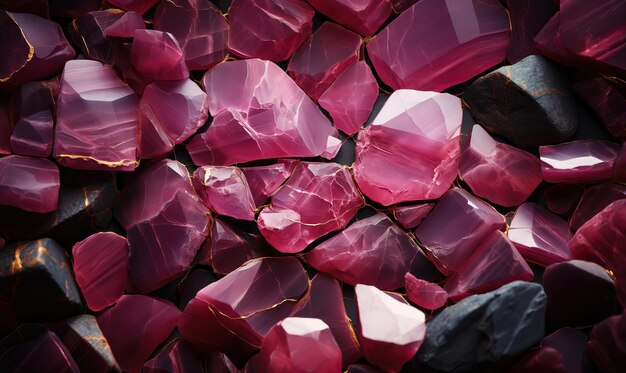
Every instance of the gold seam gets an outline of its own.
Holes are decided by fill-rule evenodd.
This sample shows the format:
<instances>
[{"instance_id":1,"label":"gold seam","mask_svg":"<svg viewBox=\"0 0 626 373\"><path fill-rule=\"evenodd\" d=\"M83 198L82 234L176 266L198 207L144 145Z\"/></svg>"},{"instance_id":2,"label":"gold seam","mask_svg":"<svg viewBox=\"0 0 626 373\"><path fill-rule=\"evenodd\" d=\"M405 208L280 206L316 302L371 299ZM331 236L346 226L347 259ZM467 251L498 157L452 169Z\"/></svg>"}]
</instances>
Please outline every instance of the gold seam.
<instances>
[{"instance_id":1,"label":"gold seam","mask_svg":"<svg viewBox=\"0 0 626 373\"><path fill-rule=\"evenodd\" d=\"M80 159L85 160L89 160L105 166L113 168L121 166L129 166L134 164L136 168L139 164L139 161L133 160L124 160L116 162L111 162L103 161L93 157L67 154L57 154L56 157L59 158Z\"/></svg>"},{"instance_id":2,"label":"gold seam","mask_svg":"<svg viewBox=\"0 0 626 373\"><path fill-rule=\"evenodd\" d=\"M2 78L0 78L0 82L5 82L9 80L17 73L23 69L32 59L34 55L34 49L33 45L29 42L21 27L19 25L17 21L11 16L10 17L13 21L20 31L24 40L27 44L29 47L29 52L26 61L15 71L10 74L6 77Z\"/></svg>"}]
</instances>

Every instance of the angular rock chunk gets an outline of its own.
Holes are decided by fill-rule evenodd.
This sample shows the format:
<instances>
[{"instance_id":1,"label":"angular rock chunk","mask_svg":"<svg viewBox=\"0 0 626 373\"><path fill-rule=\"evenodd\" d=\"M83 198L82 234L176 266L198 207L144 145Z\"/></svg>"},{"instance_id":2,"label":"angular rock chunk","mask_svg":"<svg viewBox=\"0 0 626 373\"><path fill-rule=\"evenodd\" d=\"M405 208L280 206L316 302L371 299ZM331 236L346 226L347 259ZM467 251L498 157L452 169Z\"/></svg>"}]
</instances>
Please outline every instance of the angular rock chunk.
<instances>
[{"instance_id":1,"label":"angular rock chunk","mask_svg":"<svg viewBox=\"0 0 626 373\"><path fill-rule=\"evenodd\" d=\"M214 166L204 166L197 169L193 175L193 183L196 190L208 208L214 211L218 214L244 220L253 220L255 212L255 203L245 176L241 170L236 167Z\"/></svg>"},{"instance_id":2,"label":"angular rock chunk","mask_svg":"<svg viewBox=\"0 0 626 373\"><path fill-rule=\"evenodd\" d=\"M443 306L446 302L448 298L448 293L438 285L415 277L410 273L405 274L405 286L407 298L412 302L423 308L430 310L434 310Z\"/></svg>"},{"instance_id":3,"label":"angular rock chunk","mask_svg":"<svg viewBox=\"0 0 626 373\"><path fill-rule=\"evenodd\" d=\"M251 192L257 208L264 204L267 200L290 176L297 162L287 162L283 161L270 166L257 166L244 168L243 172L250 187Z\"/></svg>"},{"instance_id":4,"label":"angular rock chunk","mask_svg":"<svg viewBox=\"0 0 626 373\"><path fill-rule=\"evenodd\" d=\"M152 7L158 0L109 0L110 3L123 9L129 11L133 11L142 14Z\"/></svg>"},{"instance_id":5,"label":"angular rock chunk","mask_svg":"<svg viewBox=\"0 0 626 373\"><path fill-rule=\"evenodd\" d=\"M319 12L339 23L355 31L364 36L369 36L375 33L392 13L392 6L388 1L368 0L364 0L352 2L347 2L339 0L310 0L311 5Z\"/></svg>"},{"instance_id":6,"label":"angular rock chunk","mask_svg":"<svg viewBox=\"0 0 626 373\"><path fill-rule=\"evenodd\" d=\"M169 33L156 30L151 30L139 29L134 31L133 40L131 51L131 62L133 66L139 73L152 80L179 80L188 78L189 74L182 51L176 39Z\"/></svg>"},{"instance_id":7,"label":"angular rock chunk","mask_svg":"<svg viewBox=\"0 0 626 373\"><path fill-rule=\"evenodd\" d=\"M626 99L626 93L624 87L619 85L608 79L603 77L597 77L584 80L574 84L573 89L583 100L587 102L597 116L611 134L615 137L622 137L626 136L626 110L624 110L623 104Z\"/></svg>"},{"instance_id":8,"label":"angular rock chunk","mask_svg":"<svg viewBox=\"0 0 626 373\"><path fill-rule=\"evenodd\" d=\"M620 314L610 317L595 325L589 335L589 340L586 347L586 352L598 368L605 372L614 373L619 373L626 364L626 347L623 342L626 337L626 310Z\"/></svg>"},{"instance_id":9,"label":"angular rock chunk","mask_svg":"<svg viewBox=\"0 0 626 373\"><path fill-rule=\"evenodd\" d=\"M620 153L620 145L618 144L606 141L589 139L576 141L554 145L539 147L539 152L542 165L542 172L544 180L550 182L568 182L589 183L613 180L614 172L618 172L617 167L619 167L616 161Z\"/></svg>"},{"instance_id":10,"label":"angular rock chunk","mask_svg":"<svg viewBox=\"0 0 626 373\"><path fill-rule=\"evenodd\" d=\"M40 158L34 158L16 155L11 155L0 159L0 204L17 207L26 211L41 213L51 212L57 209L58 203L60 184L60 180L58 167L52 162L46 159Z\"/></svg>"},{"instance_id":11,"label":"angular rock chunk","mask_svg":"<svg viewBox=\"0 0 626 373\"><path fill-rule=\"evenodd\" d=\"M392 212L394 217L403 228L407 229L412 229L418 226L427 215L431 211L434 206L434 203L427 203L423 204L415 205L397 206L392 208Z\"/></svg>"},{"instance_id":12,"label":"angular rock chunk","mask_svg":"<svg viewBox=\"0 0 626 373\"><path fill-rule=\"evenodd\" d=\"M105 28L104 33L108 36L115 37L132 38L134 35L134 31L138 29L145 29L146 27L142 17L138 12L130 11L123 14L122 17L117 20L107 27Z\"/></svg>"},{"instance_id":13,"label":"angular rock chunk","mask_svg":"<svg viewBox=\"0 0 626 373\"><path fill-rule=\"evenodd\" d=\"M516 0L506 4L511 22L511 38L507 54L507 60L512 64L516 63L531 54L538 54L538 50L534 42L534 38L537 34L559 9L559 5L551 1Z\"/></svg>"},{"instance_id":14,"label":"angular rock chunk","mask_svg":"<svg viewBox=\"0 0 626 373\"><path fill-rule=\"evenodd\" d=\"M577 206L585 190L584 185L569 183L561 183L548 188L544 192L544 196L547 209L560 216L565 217L570 217Z\"/></svg>"},{"instance_id":15,"label":"angular rock chunk","mask_svg":"<svg viewBox=\"0 0 626 373\"><path fill-rule=\"evenodd\" d=\"M618 200L626 199L626 186L618 183L608 183L590 187L585 191L572 216L569 222L570 229L575 232L585 223L611 203Z\"/></svg>"},{"instance_id":16,"label":"angular rock chunk","mask_svg":"<svg viewBox=\"0 0 626 373\"><path fill-rule=\"evenodd\" d=\"M110 64L115 60L117 43L111 38L107 37L105 30L111 25L120 19L124 14L122 10L112 8L100 11L93 11L80 15L71 22L68 28L68 33L74 43L83 55L91 59L97 60L104 63Z\"/></svg>"}]
</instances>

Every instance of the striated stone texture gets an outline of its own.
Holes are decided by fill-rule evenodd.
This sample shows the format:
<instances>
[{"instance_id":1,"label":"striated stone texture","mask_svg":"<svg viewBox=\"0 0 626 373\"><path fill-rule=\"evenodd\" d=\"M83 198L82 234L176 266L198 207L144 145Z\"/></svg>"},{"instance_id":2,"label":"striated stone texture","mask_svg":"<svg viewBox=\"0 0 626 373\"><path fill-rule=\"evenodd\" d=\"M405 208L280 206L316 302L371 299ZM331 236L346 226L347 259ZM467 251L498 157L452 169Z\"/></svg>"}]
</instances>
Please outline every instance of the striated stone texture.
<instances>
[{"instance_id":1,"label":"striated stone texture","mask_svg":"<svg viewBox=\"0 0 626 373\"><path fill-rule=\"evenodd\" d=\"M218 214L244 220L253 220L255 212L255 203L245 176L241 170L237 167L215 166L204 166L197 169L193 175L193 183L195 188L199 195L207 206Z\"/></svg>"},{"instance_id":2,"label":"striated stone texture","mask_svg":"<svg viewBox=\"0 0 626 373\"><path fill-rule=\"evenodd\" d=\"M626 364L626 347L623 342L626 338L626 310L620 314L610 317L595 325L589 335L589 340L586 346L586 352L598 368L605 372L614 373L620 372Z\"/></svg>"},{"instance_id":3,"label":"striated stone texture","mask_svg":"<svg viewBox=\"0 0 626 373\"><path fill-rule=\"evenodd\" d=\"M187 148L195 164L200 165L229 165L263 159L286 157L309 157L318 156L325 152L331 139L335 139L336 131L314 103L293 81L288 75L272 62L254 59L239 61L227 61L216 66L207 72L203 79L203 85L209 96L209 110L214 119L207 132L193 138Z\"/></svg>"},{"instance_id":4,"label":"striated stone texture","mask_svg":"<svg viewBox=\"0 0 626 373\"><path fill-rule=\"evenodd\" d=\"M443 306L448 299L448 292L438 285L416 277L410 273L406 273L405 277L405 286L407 298L412 302L421 307L430 310L434 310Z\"/></svg>"},{"instance_id":5,"label":"striated stone texture","mask_svg":"<svg viewBox=\"0 0 626 373\"><path fill-rule=\"evenodd\" d=\"M345 26L355 31L364 36L369 36L375 33L382 25L392 13L392 7L389 1L385 0L359 0L355 1L329 0L309 0L309 2L316 10L340 24Z\"/></svg>"},{"instance_id":6,"label":"striated stone texture","mask_svg":"<svg viewBox=\"0 0 626 373\"><path fill-rule=\"evenodd\" d=\"M623 104L626 100L626 88L617 84L612 80L602 77L596 77L577 82L573 87L574 92L589 104L595 114L611 134L615 137L626 137L626 111Z\"/></svg>"},{"instance_id":7,"label":"striated stone texture","mask_svg":"<svg viewBox=\"0 0 626 373\"><path fill-rule=\"evenodd\" d=\"M73 42L84 56L108 64L113 62L116 56L116 44L114 39L107 37L105 30L111 25L120 19L125 14L121 10L112 8L100 11L91 11L81 15L76 18L69 24L68 33Z\"/></svg>"},{"instance_id":8,"label":"striated stone texture","mask_svg":"<svg viewBox=\"0 0 626 373\"><path fill-rule=\"evenodd\" d=\"M507 53L507 60L512 64L516 63L531 54L538 54L538 50L534 42L534 38L537 34L559 9L558 3L551 1L516 0L506 3L507 10L511 21L511 38Z\"/></svg>"},{"instance_id":9,"label":"striated stone texture","mask_svg":"<svg viewBox=\"0 0 626 373\"><path fill-rule=\"evenodd\" d=\"M379 77L394 90L405 88L434 91L440 91L463 82L504 61L510 37L510 26L506 11L497 0L481 0L453 1L425 0L417 3L405 11L375 36L367 46L367 52Z\"/></svg>"},{"instance_id":10,"label":"striated stone texture","mask_svg":"<svg viewBox=\"0 0 626 373\"><path fill-rule=\"evenodd\" d=\"M457 174L460 149L459 141L462 116L460 100L452 95L410 90L398 90L393 93L370 125L361 132L357 140L356 159L354 166L354 177L362 192L371 199L386 206L404 201L433 199L440 197L451 185Z\"/></svg>"},{"instance_id":11,"label":"striated stone texture","mask_svg":"<svg viewBox=\"0 0 626 373\"><path fill-rule=\"evenodd\" d=\"M582 196L569 222L570 229L575 232L585 223L611 203L618 200L626 199L626 185L615 183L605 183L588 188Z\"/></svg>"},{"instance_id":12,"label":"striated stone texture","mask_svg":"<svg viewBox=\"0 0 626 373\"><path fill-rule=\"evenodd\" d=\"M108 0L108 2L120 8L129 11L133 11L142 14L152 7L158 0Z\"/></svg>"},{"instance_id":13,"label":"striated stone texture","mask_svg":"<svg viewBox=\"0 0 626 373\"><path fill-rule=\"evenodd\" d=\"M130 11L125 13L117 20L108 26L104 30L104 34L107 36L115 37L132 38L134 35L134 31L138 29L146 29L143 19L139 13L132 11Z\"/></svg>"},{"instance_id":14,"label":"striated stone texture","mask_svg":"<svg viewBox=\"0 0 626 373\"><path fill-rule=\"evenodd\" d=\"M599 140L588 139L553 145L539 147L539 152L542 165L542 172L544 180L550 182L572 182L585 183L598 182L612 180L614 176L614 169L617 165L616 161L620 152L620 145L615 143Z\"/></svg>"},{"instance_id":15,"label":"striated stone texture","mask_svg":"<svg viewBox=\"0 0 626 373\"><path fill-rule=\"evenodd\" d=\"M284 161L272 165L247 167L242 169L249 186L256 206L259 207L264 204L273 193L288 179L297 163L297 161L290 162Z\"/></svg>"},{"instance_id":16,"label":"striated stone texture","mask_svg":"<svg viewBox=\"0 0 626 373\"><path fill-rule=\"evenodd\" d=\"M132 47L131 48L131 62L133 67L141 74L147 78L153 80L179 80L188 78L189 74L182 51L176 39L169 33L156 30L145 30L139 29L134 31Z\"/></svg>"},{"instance_id":17,"label":"striated stone texture","mask_svg":"<svg viewBox=\"0 0 626 373\"><path fill-rule=\"evenodd\" d=\"M40 158L34 158L16 155L11 155L6 157L0 158L0 204L12 206L28 211L36 212L40 213L51 212L57 209L60 185L60 180L58 167L52 162L46 159Z\"/></svg>"},{"instance_id":18,"label":"striated stone texture","mask_svg":"<svg viewBox=\"0 0 626 373\"><path fill-rule=\"evenodd\" d=\"M394 206L392 210L393 217L397 220L400 225L406 229L412 229L418 226L432 209L434 207L434 203L427 203L423 204L416 205Z\"/></svg>"}]
</instances>

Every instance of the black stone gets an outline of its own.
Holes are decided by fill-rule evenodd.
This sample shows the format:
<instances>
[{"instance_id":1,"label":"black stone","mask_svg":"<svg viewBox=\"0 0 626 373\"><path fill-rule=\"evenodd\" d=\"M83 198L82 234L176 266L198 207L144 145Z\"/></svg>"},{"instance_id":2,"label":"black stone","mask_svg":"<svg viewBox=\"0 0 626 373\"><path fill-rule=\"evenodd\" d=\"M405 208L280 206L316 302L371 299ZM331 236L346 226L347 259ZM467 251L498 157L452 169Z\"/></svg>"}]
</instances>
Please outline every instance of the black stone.
<instances>
[{"instance_id":1,"label":"black stone","mask_svg":"<svg viewBox=\"0 0 626 373\"><path fill-rule=\"evenodd\" d=\"M198 291L210 284L218 280L217 276L213 273L207 270L201 269L197 269L191 271L178 285L178 293L180 301L180 310L184 309L188 302L194 298Z\"/></svg>"}]
</instances>

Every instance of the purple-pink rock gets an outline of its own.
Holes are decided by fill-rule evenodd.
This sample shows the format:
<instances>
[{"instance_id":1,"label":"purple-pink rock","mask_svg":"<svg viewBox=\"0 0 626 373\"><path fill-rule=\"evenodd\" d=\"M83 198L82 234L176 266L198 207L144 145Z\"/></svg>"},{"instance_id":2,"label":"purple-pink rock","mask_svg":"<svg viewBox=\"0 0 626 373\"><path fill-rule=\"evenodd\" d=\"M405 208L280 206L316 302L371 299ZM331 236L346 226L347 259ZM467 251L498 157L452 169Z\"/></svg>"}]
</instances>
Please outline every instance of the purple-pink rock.
<instances>
[{"instance_id":1,"label":"purple-pink rock","mask_svg":"<svg viewBox=\"0 0 626 373\"><path fill-rule=\"evenodd\" d=\"M309 2L319 12L339 23L355 31L364 36L369 36L375 33L392 13L392 7L388 0L361 0L353 1L331 0L309 0Z\"/></svg>"},{"instance_id":2,"label":"purple-pink rock","mask_svg":"<svg viewBox=\"0 0 626 373\"><path fill-rule=\"evenodd\" d=\"M189 77L189 73L187 69L183 53L176 39L170 33L156 30L137 29L134 32L131 50L131 62L133 67L141 74L147 78L153 80L181 80Z\"/></svg>"},{"instance_id":3,"label":"purple-pink rock","mask_svg":"<svg viewBox=\"0 0 626 373\"><path fill-rule=\"evenodd\" d=\"M614 165L620 151L620 145L615 143L599 140L580 140L571 142L554 145L540 146L539 151L541 161L542 172L544 180L550 182L572 182L585 183L598 182L612 180L614 175Z\"/></svg>"},{"instance_id":4,"label":"purple-pink rock","mask_svg":"<svg viewBox=\"0 0 626 373\"><path fill-rule=\"evenodd\" d=\"M578 82L573 85L574 92L590 105L593 111L611 134L615 137L626 137L626 111L623 104L626 100L626 91L611 80L603 77L595 77Z\"/></svg>"},{"instance_id":5,"label":"purple-pink rock","mask_svg":"<svg viewBox=\"0 0 626 373\"><path fill-rule=\"evenodd\" d=\"M478 0L458 1L422 0L405 11L374 37L367 45L368 54L379 77L394 90L405 88L434 91L440 91L465 81L504 61L510 37L510 24L506 11L497 0Z\"/></svg>"},{"instance_id":6,"label":"purple-pink rock","mask_svg":"<svg viewBox=\"0 0 626 373\"><path fill-rule=\"evenodd\" d=\"M256 166L244 168L243 171L251 191L256 206L259 207L264 204L267 200L290 176L297 162L287 162L283 161L272 165L264 166Z\"/></svg>"},{"instance_id":7,"label":"purple-pink rock","mask_svg":"<svg viewBox=\"0 0 626 373\"><path fill-rule=\"evenodd\" d=\"M410 273L405 273L405 286L407 298L412 302L421 307L430 310L434 310L443 306L448 299L448 292L438 285L416 277Z\"/></svg>"},{"instance_id":8,"label":"purple-pink rock","mask_svg":"<svg viewBox=\"0 0 626 373\"><path fill-rule=\"evenodd\" d=\"M147 293L164 285L190 268L200 246L207 236L210 219L209 211L195 193L188 173L185 167L176 161L166 159L151 164L130 178L115 213L117 219L125 230L130 244L129 273L130 280L140 292Z\"/></svg>"},{"instance_id":9,"label":"purple-pink rock","mask_svg":"<svg viewBox=\"0 0 626 373\"><path fill-rule=\"evenodd\" d=\"M274 63L257 59L224 62L209 70L203 79L203 85L209 96L209 110L213 118L213 122L206 132L193 138L187 148L195 164L200 165L229 165L263 159L286 157L312 157L321 155L335 139L336 131L328 120L314 103L294 82L289 76Z\"/></svg>"},{"instance_id":10,"label":"purple-pink rock","mask_svg":"<svg viewBox=\"0 0 626 373\"><path fill-rule=\"evenodd\" d=\"M0 205L6 205L18 207L23 210L41 213L57 210L60 185L59 170L53 162L43 158L34 158L16 155L10 155L0 159Z\"/></svg>"},{"instance_id":11,"label":"purple-pink rock","mask_svg":"<svg viewBox=\"0 0 626 373\"><path fill-rule=\"evenodd\" d=\"M447 275L460 270L466 261L492 232L500 229L505 223L504 217L488 204L459 188L452 188L436 203L433 209L416 229L415 235L426 249L426 253L441 272Z\"/></svg>"},{"instance_id":12,"label":"purple-pink rock","mask_svg":"<svg viewBox=\"0 0 626 373\"><path fill-rule=\"evenodd\" d=\"M557 184L548 188L544 192L544 196L547 209L560 216L567 217L571 216L577 205L585 190L583 184L563 183L561 184Z\"/></svg>"},{"instance_id":13,"label":"purple-pink rock","mask_svg":"<svg viewBox=\"0 0 626 373\"><path fill-rule=\"evenodd\" d=\"M618 183L608 183L590 187L584 193L569 222L570 229L575 232L585 223L611 203L621 199L626 199L626 186Z\"/></svg>"},{"instance_id":14,"label":"purple-pink rock","mask_svg":"<svg viewBox=\"0 0 626 373\"><path fill-rule=\"evenodd\" d=\"M108 2L120 8L129 11L133 11L142 14L152 7L158 0L108 0Z\"/></svg>"},{"instance_id":15,"label":"purple-pink rock","mask_svg":"<svg viewBox=\"0 0 626 373\"><path fill-rule=\"evenodd\" d=\"M197 169L193 175L193 183L197 192L207 206L218 214L244 220L253 220L255 211L255 203L249 187L246 178L241 169L237 167L227 166L204 166Z\"/></svg>"},{"instance_id":16,"label":"purple-pink rock","mask_svg":"<svg viewBox=\"0 0 626 373\"><path fill-rule=\"evenodd\" d=\"M111 25L120 19L125 13L119 9L112 8L100 11L91 11L85 14L80 15L69 24L68 29L68 33L75 44L83 55L90 59L97 60L108 64L112 63L117 56L117 44L116 40L107 36L105 30Z\"/></svg>"},{"instance_id":17,"label":"purple-pink rock","mask_svg":"<svg viewBox=\"0 0 626 373\"><path fill-rule=\"evenodd\" d=\"M434 203L425 203L423 204L413 205L397 206L393 207L392 210L393 215L400 225L406 229L412 229L418 226L432 209L434 207Z\"/></svg>"},{"instance_id":18,"label":"purple-pink rock","mask_svg":"<svg viewBox=\"0 0 626 373\"><path fill-rule=\"evenodd\" d=\"M411 267L411 263L419 250L417 244L403 231L385 215L378 212L376 215L357 221L333 237L323 242L311 250L305 257L308 263L319 271L328 273L340 281L353 285L360 283L374 286L387 290L393 290L404 286L404 277Z\"/></svg>"},{"instance_id":19,"label":"purple-pink rock","mask_svg":"<svg viewBox=\"0 0 626 373\"><path fill-rule=\"evenodd\" d=\"M507 54L507 60L512 64L518 62L530 54L538 54L538 50L534 42L535 36L559 9L558 3L551 1L515 0L506 4L511 23L511 38Z\"/></svg>"},{"instance_id":20,"label":"purple-pink rock","mask_svg":"<svg viewBox=\"0 0 626 373\"><path fill-rule=\"evenodd\" d=\"M593 371L591 367L585 365L585 361L589 361L584 351L587 340L586 334L574 328L562 328L542 339L539 347L530 351L530 352L507 370L508 373L525 373L529 372L544 373L553 373L557 372L568 373L584 373Z\"/></svg>"},{"instance_id":21,"label":"purple-pink rock","mask_svg":"<svg viewBox=\"0 0 626 373\"><path fill-rule=\"evenodd\" d=\"M137 147L139 132L137 117L138 99L135 93L122 81L117 76L111 67L102 65L100 62L88 60L67 61L61 80L61 86L57 104L56 129L54 147L54 154L59 164L72 168L94 170L108 170L133 171L137 165Z\"/></svg>"},{"instance_id":22,"label":"purple-pink rock","mask_svg":"<svg viewBox=\"0 0 626 373\"><path fill-rule=\"evenodd\" d=\"M117 37L130 38L134 37L134 31L138 29L145 29L146 27L142 17L138 12L130 11L125 13L118 19L104 29L104 33L106 36Z\"/></svg>"},{"instance_id":23,"label":"purple-pink rock","mask_svg":"<svg viewBox=\"0 0 626 373\"><path fill-rule=\"evenodd\" d=\"M620 373L626 365L626 345L623 343L626 338L626 310L620 314L610 317L595 325L589 334L589 340L586 346L586 352L595 364L601 371L609 373Z\"/></svg>"},{"instance_id":24,"label":"purple-pink rock","mask_svg":"<svg viewBox=\"0 0 626 373\"><path fill-rule=\"evenodd\" d=\"M502 206L517 206L526 200L532 193L542 180L541 163L536 156L510 145L496 141L480 125L474 125L471 134L471 138L462 152L459 167L459 174L462 180L468 184L474 194Z\"/></svg>"},{"instance_id":25,"label":"purple-pink rock","mask_svg":"<svg viewBox=\"0 0 626 373\"><path fill-rule=\"evenodd\" d=\"M76 281L86 301L88 307L93 311L99 311L116 303L119 298L123 295L127 279L129 248L128 241L124 237L112 232L98 232L75 244L72 249L73 265L73 270L76 277Z\"/></svg>"},{"instance_id":26,"label":"purple-pink rock","mask_svg":"<svg viewBox=\"0 0 626 373\"><path fill-rule=\"evenodd\" d=\"M343 71L358 61L362 42L361 37L357 34L331 22L325 22L311 35L310 39L295 52L288 64L287 71L296 83L312 98L316 100L325 92Z\"/></svg>"},{"instance_id":27,"label":"purple-pink rock","mask_svg":"<svg viewBox=\"0 0 626 373\"><path fill-rule=\"evenodd\" d=\"M460 101L457 97L447 94L409 90L400 90L393 93L370 125L361 132L357 140L356 159L354 166L354 177L362 192L371 199L386 206L404 201L436 199L449 189L457 174L460 150L459 142L462 113Z\"/></svg>"}]
</instances>

